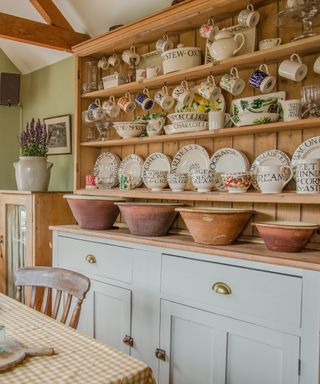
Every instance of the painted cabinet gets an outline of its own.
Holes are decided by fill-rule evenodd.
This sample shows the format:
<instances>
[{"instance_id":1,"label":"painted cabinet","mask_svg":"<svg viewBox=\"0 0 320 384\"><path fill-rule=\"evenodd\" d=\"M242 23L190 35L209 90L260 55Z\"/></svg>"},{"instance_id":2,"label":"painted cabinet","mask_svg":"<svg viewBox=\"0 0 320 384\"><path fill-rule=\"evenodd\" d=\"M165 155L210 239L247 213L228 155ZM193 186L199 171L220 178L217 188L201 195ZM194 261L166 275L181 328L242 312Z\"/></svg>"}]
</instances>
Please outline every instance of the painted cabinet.
<instances>
[{"instance_id":1,"label":"painted cabinet","mask_svg":"<svg viewBox=\"0 0 320 384\"><path fill-rule=\"evenodd\" d=\"M205 311L163 300L161 306L160 348L166 352L165 360L160 362L159 379L160 384L259 384L299 384L299 378L298 366L300 342L299 337L290 335L221 316Z\"/></svg>"},{"instance_id":2,"label":"painted cabinet","mask_svg":"<svg viewBox=\"0 0 320 384\"><path fill-rule=\"evenodd\" d=\"M152 368L158 384L319 384L320 280L318 272L203 254L139 244L99 237L71 233L54 230L54 265L75 270L90 277L92 286L82 308L79 329L90 336L115 347L147 363Z\"/></svg>"}]
</instances>

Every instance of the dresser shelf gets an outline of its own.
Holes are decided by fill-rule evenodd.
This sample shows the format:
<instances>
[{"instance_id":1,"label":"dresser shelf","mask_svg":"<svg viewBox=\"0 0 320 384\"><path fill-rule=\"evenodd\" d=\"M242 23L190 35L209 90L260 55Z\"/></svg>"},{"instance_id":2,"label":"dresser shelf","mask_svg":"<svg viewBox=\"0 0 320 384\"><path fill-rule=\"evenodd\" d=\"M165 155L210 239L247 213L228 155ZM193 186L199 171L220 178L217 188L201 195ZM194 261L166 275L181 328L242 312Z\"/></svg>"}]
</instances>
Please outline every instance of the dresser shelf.
<instances>
[{"instance_id":1,"label":"dresser shelf","mask_svg":"<svg viewBox=\"0 0 320 384\"><path fill-rule=\"evenodd\" d=\"M117 187L112 189L95 189L91 190L85 189L79 189L74 192L79 195L109 196L139 199L166 200L197 201L216 202L222 202L261 203L270 203L293 204L320 204L320 194L298 194L294 191L290 191L277 194L265 194L255 191L250 191L246 193L241 193L215 192L200 193L193 191L173 192L169 189L165 189L159 192L153 192L145 188L139 188L132 190L121 190Z\"/></svg>"},{"instance_id":2,"label":"dresser shelf","mask_svg":"<svg viewBox=\"0 0 320 384\"><path fill-rule=\"evenodd\" d=\"M146 87L149 89L155 89L160 88L163 84L170 85L176 84L184 80L191 81L206 77L210 74L217 75L221 75L228 71L235 65L239 70L244 69L253 68L262 63L273 63L289 57L293 52L303 55L314 53L319 51L320 47L320 36L315 36L309 38L288 43L279 46L268 50L260 51L255 52L233 57L216 64L206 64L167 74L161 75L151 79L147 79L137 82L128 83L118 86L100 90L80 95L83 98L92 98L107 97L111 95L116 96L122 95L127 91L134 93Z\"/></svg>"}]
</instances>

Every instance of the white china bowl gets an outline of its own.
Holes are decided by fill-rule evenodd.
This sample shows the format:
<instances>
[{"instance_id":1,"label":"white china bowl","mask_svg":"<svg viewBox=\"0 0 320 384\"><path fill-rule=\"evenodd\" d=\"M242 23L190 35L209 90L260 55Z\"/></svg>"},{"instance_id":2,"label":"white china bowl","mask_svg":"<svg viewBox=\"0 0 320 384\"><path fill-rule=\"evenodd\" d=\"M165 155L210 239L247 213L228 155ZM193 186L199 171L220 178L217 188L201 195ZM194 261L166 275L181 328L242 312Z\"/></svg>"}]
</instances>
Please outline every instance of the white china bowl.
<instances>
[{"instance_id":1,"label":"white china bowl","mask_svg":"<svg viewBox=\"0 0 320 384\"><path fill-rule=\"evenodd\" d=\"M199 191L197 192L210 192L214 185L214 175L212 171L210 170L205 169L201 169L191 174L192 182L193 186Z\"/></svg>"},{"instance_id":2,"label":"white china bowl","mask_svg":"<svg viewBox=\"0 0 320 384\"><path fill-rule=\"evenodd\" d=\"M267 94L263 94L245 98L240 98L232 100L231 105L230 113L233 115L240 113L272 113L279 112L280 107L279 104L279 100L285 100L285 91L281 91Z\"/></svg>"},{"instance_id":3,"label":"white china bowl","mask_svg":"<svg viewBox=\"0 0 320 384\"><path fill-rule=\"evenodd\" d=\"M184 190L187 184L188 180L188 174L186 173L172 173L168 175L168 182L169 186L173 192L180 192Z\"/></svg>"},{"instance_id":4,"label":"white china bowl","mask_svg":"<svg viewBox=\"0 0 320 384\"><path fill-rule=\"evenodd\" d=\"M189 121L207 121L208 119L208 115L207 113L199 112L178 112L176 113L172 113L167 116L171 123L175 123Z\"/></svg>"},{"instance_id":5,"label":"white china bowl","mask_svg":"<svg viewBox=\"0 0 320 384\"><path fill-rule=\"evenodd\" d=\"M147 187L153 191L160 191L167 186L167 177L168 173L167 171L153 170L148 170L145 172L145 176L143 179L144 182Z\"/></svg>"},{"instance_id":6,"label":"white china bowl","mask_svg":"<svg viewBox=\"0 0 320 384\"><path fill-rule=\"evenodd\" d=\"M161 56L163 63L163 70L164 74L184 69L200 65L202 57L201 53L201 49L197 47L185 47L179 44L178 47L173 49L168 50L162 53Z\"/></svg>"},{"instance_id":7,"label":"white china bowl","mask_svg":"<svg viewBox=\"0 0 320 384\"><path fill-rule=\"evenodd\" d=\"M132 122L114 122L113 125L118 135L123 138L127 138L138 137L142 135L145 132L146 128L146 123L144 123L138 122L140 123Z\"/></svg>"}]
</instances>

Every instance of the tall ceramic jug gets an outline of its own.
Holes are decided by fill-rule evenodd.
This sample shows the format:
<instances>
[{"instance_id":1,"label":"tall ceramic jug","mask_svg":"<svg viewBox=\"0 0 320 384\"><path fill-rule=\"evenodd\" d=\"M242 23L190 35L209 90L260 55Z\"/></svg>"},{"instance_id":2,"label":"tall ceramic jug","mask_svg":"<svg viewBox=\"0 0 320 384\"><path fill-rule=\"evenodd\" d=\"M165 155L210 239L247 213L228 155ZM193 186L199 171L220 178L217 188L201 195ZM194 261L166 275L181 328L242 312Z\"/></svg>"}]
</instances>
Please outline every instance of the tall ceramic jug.
<instances>
[{"instance_id":1,"label":"tall ceramic jug","mask_svg":"<svg viewBox=\"0 0 320 384\"><path fill-rule=\"evenodd\" d=\"M239 52L245 43L245 36L241 33L234 34L226 30L222 30L216 34L213 43L207 42L207 46L209 50L210 55L213 59L218 61L226 59L236 55L237 52Z\"/></svg>"}]
</instances>

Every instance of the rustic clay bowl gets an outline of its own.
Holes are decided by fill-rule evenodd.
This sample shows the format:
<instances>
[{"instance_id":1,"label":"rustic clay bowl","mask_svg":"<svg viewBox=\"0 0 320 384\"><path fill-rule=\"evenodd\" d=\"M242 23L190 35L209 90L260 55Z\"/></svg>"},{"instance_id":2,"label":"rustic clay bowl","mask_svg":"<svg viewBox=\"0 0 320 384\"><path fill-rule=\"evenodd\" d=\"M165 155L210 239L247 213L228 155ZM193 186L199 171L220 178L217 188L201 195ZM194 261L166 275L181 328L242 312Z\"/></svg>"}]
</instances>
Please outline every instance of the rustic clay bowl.
<instances>
[{"instance_id":1,"label":"rustic clay bowl","mask_svg":"<svg viewBox=\"0 0 320 384\"><path fill-rule=\"evenodd\" d=\"M111 229L119 214L119 208L113 203L116 201L122 201L124 199L93 196L69 195L65 195L72 212L80 228L98 230Z\"/></svg>"},{"instance_id":2,"label":"rustic clay bowl","mask_svg":"<svg viewBox=\"0 0 320 384\"><path fill-rule=\"evenodd\" d=\"M176 209L181 215L195 242L204 244L217 245L225 245L232 244L240 234L250 219L254 212L250 210L226 208L192 208L182 207Z\"/></svg>"},{"instance_id":3,"label":"rustic clay bowl","mask_svg":"<svg viewBox=\"0 0 320 384\"><path fill-rule=\"evenodd\" d=\"M268 222L254 223L260 235L263 239L267 248L272 251L293 253L294 252L300 252L308 242L314 233L320 226L315 224L300 222L276 221L270 221Z\"/></svg>"},{"instance_id":4,"label":"rustic clay bowl","mask_svg":"<svg viewBox=\"0 0 320 384\"><path fill-rule=\"evenodd\" d=\"M179 204L144 203L139 203L130 202L126 203L115 203L119 206L121 214L129 228L131 234L139 236L152 237L162 236L166 235L174 220L177 214L175 209Z\"/></svg>"}]
</instances>

